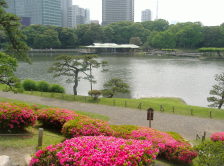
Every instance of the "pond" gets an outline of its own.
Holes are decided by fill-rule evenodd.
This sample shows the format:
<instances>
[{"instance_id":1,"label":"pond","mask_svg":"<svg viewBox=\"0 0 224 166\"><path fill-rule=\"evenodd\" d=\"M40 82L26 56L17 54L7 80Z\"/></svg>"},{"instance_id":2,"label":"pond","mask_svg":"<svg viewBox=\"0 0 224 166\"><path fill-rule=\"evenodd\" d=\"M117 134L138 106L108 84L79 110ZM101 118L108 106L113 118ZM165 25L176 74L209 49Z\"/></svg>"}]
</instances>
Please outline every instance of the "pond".
<instances>
[{"instance_id":1,"label":"pond","mask_svg":"<svg viewBox=\"0 0 224 166\"><path fill-rule=\"evenodd\" d=\"M130 86L131 93L126 97L136 98L151 97L175 97L182 98L186 103L191 105L206 106L208 105L207 100L211 88L214 83L214 75L219 73L224 72L224 61L216 60L201 60L193 58L166 58L144 57L116 56L102 56L98 58L99 61L108 61L109 72L101 72L101 69L94 70L94 75L97 81L97 83L93 85L94 89L103 89L103 84L111 78L117 77L126 81ZM44 80L53 83L57 83L63 85L68 93L72 94L72 84L67 84L64 78L53 78L53 74L47 72L54 61L54 57L38 56L32 58L32 65L20 61L17 71L17 75L22 79ZM88 95L88 91L90 90L90 83L86 80L80 80L78 90L78 95Z\"/></svg>"}]
</instances>

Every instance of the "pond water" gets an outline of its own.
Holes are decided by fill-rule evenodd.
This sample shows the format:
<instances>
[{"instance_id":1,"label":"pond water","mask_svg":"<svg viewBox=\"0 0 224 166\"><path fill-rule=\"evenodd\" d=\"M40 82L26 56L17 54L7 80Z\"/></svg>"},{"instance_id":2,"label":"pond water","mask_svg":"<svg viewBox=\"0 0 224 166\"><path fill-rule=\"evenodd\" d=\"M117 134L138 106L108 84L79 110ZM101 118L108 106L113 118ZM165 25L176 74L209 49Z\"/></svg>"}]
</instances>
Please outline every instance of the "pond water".
<instances>
[{"instance_id":1,"label":"pond water","mask_svg":"<svg viewBox=\"0 0 224 166\"><path fill-rule=\"evenodd\" d=\"M224 72L224 60L202 60L191 58L164 58L142 57L116 56L102 56L97 59L107 61L109 65L109 72L101 72L101 69L94 70L94 73L97 83L93 85L94 89L102 89L104 82L114 77L119 77L126 81L130 86L131 93L127 97L135 98L150 97L175 97L182 98L187 103L193 105L204 106L208 106L207 99L211 88L214 83L214 75L218 73ZM68 93L72 94L72 84L67 84L64 78L53 78L53 74L48 73L48 69L54 61L54 57L46 57L40 56L32 58L32 65L26 63L20 62L17 71L17 75L22 79L44 80L53 83L57 83L63 85ZM89 82L85 80L79 81L78 94L83 95L87 95L90 88Z\"/></svg>"}]
</instances>

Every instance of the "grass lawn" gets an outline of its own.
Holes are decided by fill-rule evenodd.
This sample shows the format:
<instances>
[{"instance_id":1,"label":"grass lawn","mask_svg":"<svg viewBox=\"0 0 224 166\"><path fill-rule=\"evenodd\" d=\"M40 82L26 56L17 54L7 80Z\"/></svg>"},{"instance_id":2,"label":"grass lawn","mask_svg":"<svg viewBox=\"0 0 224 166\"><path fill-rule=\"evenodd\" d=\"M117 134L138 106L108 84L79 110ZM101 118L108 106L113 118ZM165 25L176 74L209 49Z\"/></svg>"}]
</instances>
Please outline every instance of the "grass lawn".
<instances>
[{"instance_id":1,"label":"grass lawn","mask_svg":"<svg viewBox=\"0 0 224 166\"><path fill-rule=\"evenodd\" d=\"M37 146L38 140L38 126L34 127L28 127L26 130L26 132L16 136L1 136L0 134L0 147L5 148L20 148L31 147L35 148ZM49 145L53 144L57 144L61 142L65 139L62 135L51 131L45 130L44 129L43 142L43 147L49 146Z\"/></svg>"},{"instance_id":2,"label":"grass lawn","mask_svg":"<svg viewBox=\"0 0 224 166\"><path fill-rule=\"evenodd\" d=\"M224 109L220 110L213 108L202 107L196 106L187 105L184 101L179 98L146 98L138 99L116 98L101 98L97 100L93 100L90 96L77 96L65 94L52 93L44 92L31 92L25 91L24 94L53 98L65 100L70 101L76 101L86 103L102 104L105 105L123 107L133 108L143 110L145 110L151 107L156 111L163 111L167 113L172 113L182 115L201 117L205 118L224 119Z\"/></svg>"}]
</instances>

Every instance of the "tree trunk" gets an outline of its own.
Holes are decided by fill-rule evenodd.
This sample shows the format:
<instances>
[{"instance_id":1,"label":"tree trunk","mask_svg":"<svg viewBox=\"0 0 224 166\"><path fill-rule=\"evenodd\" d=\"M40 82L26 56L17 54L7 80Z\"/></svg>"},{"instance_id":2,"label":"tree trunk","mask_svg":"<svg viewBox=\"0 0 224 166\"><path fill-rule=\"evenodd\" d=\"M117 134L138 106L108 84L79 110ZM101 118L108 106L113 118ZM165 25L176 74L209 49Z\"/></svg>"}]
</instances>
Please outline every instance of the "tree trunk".
<instances>
[{"instance_id":1,"label":"tree trunk","mask_svg":"<svg viewBox=\"0 0 224 166\"><path fill-rule=\"evenodd\" d=\"M218 107L218 109L221 109L223 104L224 104L224 97L223 95L220 103Z\"/></svg>"},{"instance_id":2,"label":"tree trunk","mask_svg":"<svg viewBox=\"0 0 224 166\"><path fill-rule=\"evenodd\" d=\"M90 84L91 92L93 90L92 81L92 65L90 63Z\"/></svg>"},{"instance_id":3,"label":"tree trunk","mask_svg":"<svg viewBox=\"0 0 224 166\"><path fill-rule=\"evenodd\" d=\"M75 83L73 87L73 91L74 95L78 95L77 94L78 80L78 76L79 70L76 70L75 74L75 78L74 83Z\"/></svg>"}]
</instances>

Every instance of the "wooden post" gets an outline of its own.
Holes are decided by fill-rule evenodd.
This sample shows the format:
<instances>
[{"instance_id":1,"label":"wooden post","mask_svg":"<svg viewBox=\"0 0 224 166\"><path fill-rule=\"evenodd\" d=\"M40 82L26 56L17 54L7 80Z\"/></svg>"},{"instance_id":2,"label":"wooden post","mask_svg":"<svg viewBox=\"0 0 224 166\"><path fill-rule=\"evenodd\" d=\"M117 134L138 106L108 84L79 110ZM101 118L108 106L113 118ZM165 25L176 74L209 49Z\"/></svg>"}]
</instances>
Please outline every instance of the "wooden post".
<instances>
[{"instance_id":1,"label":"wooden post","mask_svg":"<svg viewBox=\"0 0 224 166\"><path fill-rule=\"evenodd\" d=\"M125 101L125 107L127 107L127 101Z\"/></svg>"},{"instance_id":2,"label":"wooden post","mask_svg":"<svg viewBox=\"0 0 224 166\"><path fill-rule=\"evenodd\" d=\"M38 139L38 144L36 150L37 150L41 149L39 148L42 147L43 141L43 131L44 129L43 128L39 128Z\"/></svg>"},{"instance_id":3,"label":"wooden post","mask_svg":"<svg viewBox=\"0 0 224 166\"><path fill-rule=\"evenodd\" d=\"M206 131L204 131L204 135L202 137L202 142L204 142L206 137Z\"/></svg>"},{"instance_id":4,"label":"wooden post","mask_svg":"<svg viewBox=\"0 0 224 166\"><path fill-rule=\"evenodd\" d=\"M173 105L173 113L175 113L175 107Z\"/></svg>"},{"instance_id":5,"label":"wooden post","mask_svg":"<svg viewBox=\"0 0 224 166\"><path fill-rule=\"evenodd\" d=\"M163 112L165 111L162 105L160 105L160 111Z\"/></svg>"},{"instance_id":6,"label":"wooden post","mask_svg":"<svg viewBox=\"0 0 224 166\"><path fill-rule=\"evenodd\" d=\"M191 111L191 116L193 116L193 109L189 110Z\"/></svg>"},{"instance_id":7,"label":"wooden post","mask_svg":"<svg viewBox=\"0 0 224 166\"><path fill-rule=\"evenodd\" d=\"M142 107L142 103L139 103L138 107L141 111Z\"/></svg>"},{"instance_id":8,"label":"wooden post","mask_svg":"<svg viewBox=\"0 0 224 166\"><path fill-rule=\"evenodd\" d=\"M51 97L54 97L54 93L52 91L51 93Z\"/></svg>"},{"instance_id":9,"label":"wooden post","mask_svg":"<svg viewBox=\"0 0 224 166\"><path fill-rule=\"evenodd\" d=\"M212 111L210 111L210 117L212 120Z\"/></svg>"},{"instance_id":10,"label":"wooden post","mask_svg":"<svg viewBox=\"0 0 224 166\"><path fill-rule=\"evenodd\" d=\"M197 133L196 135L196 140L199 140L200 138L200 137Z\"/></svg>"}]
</instances>

